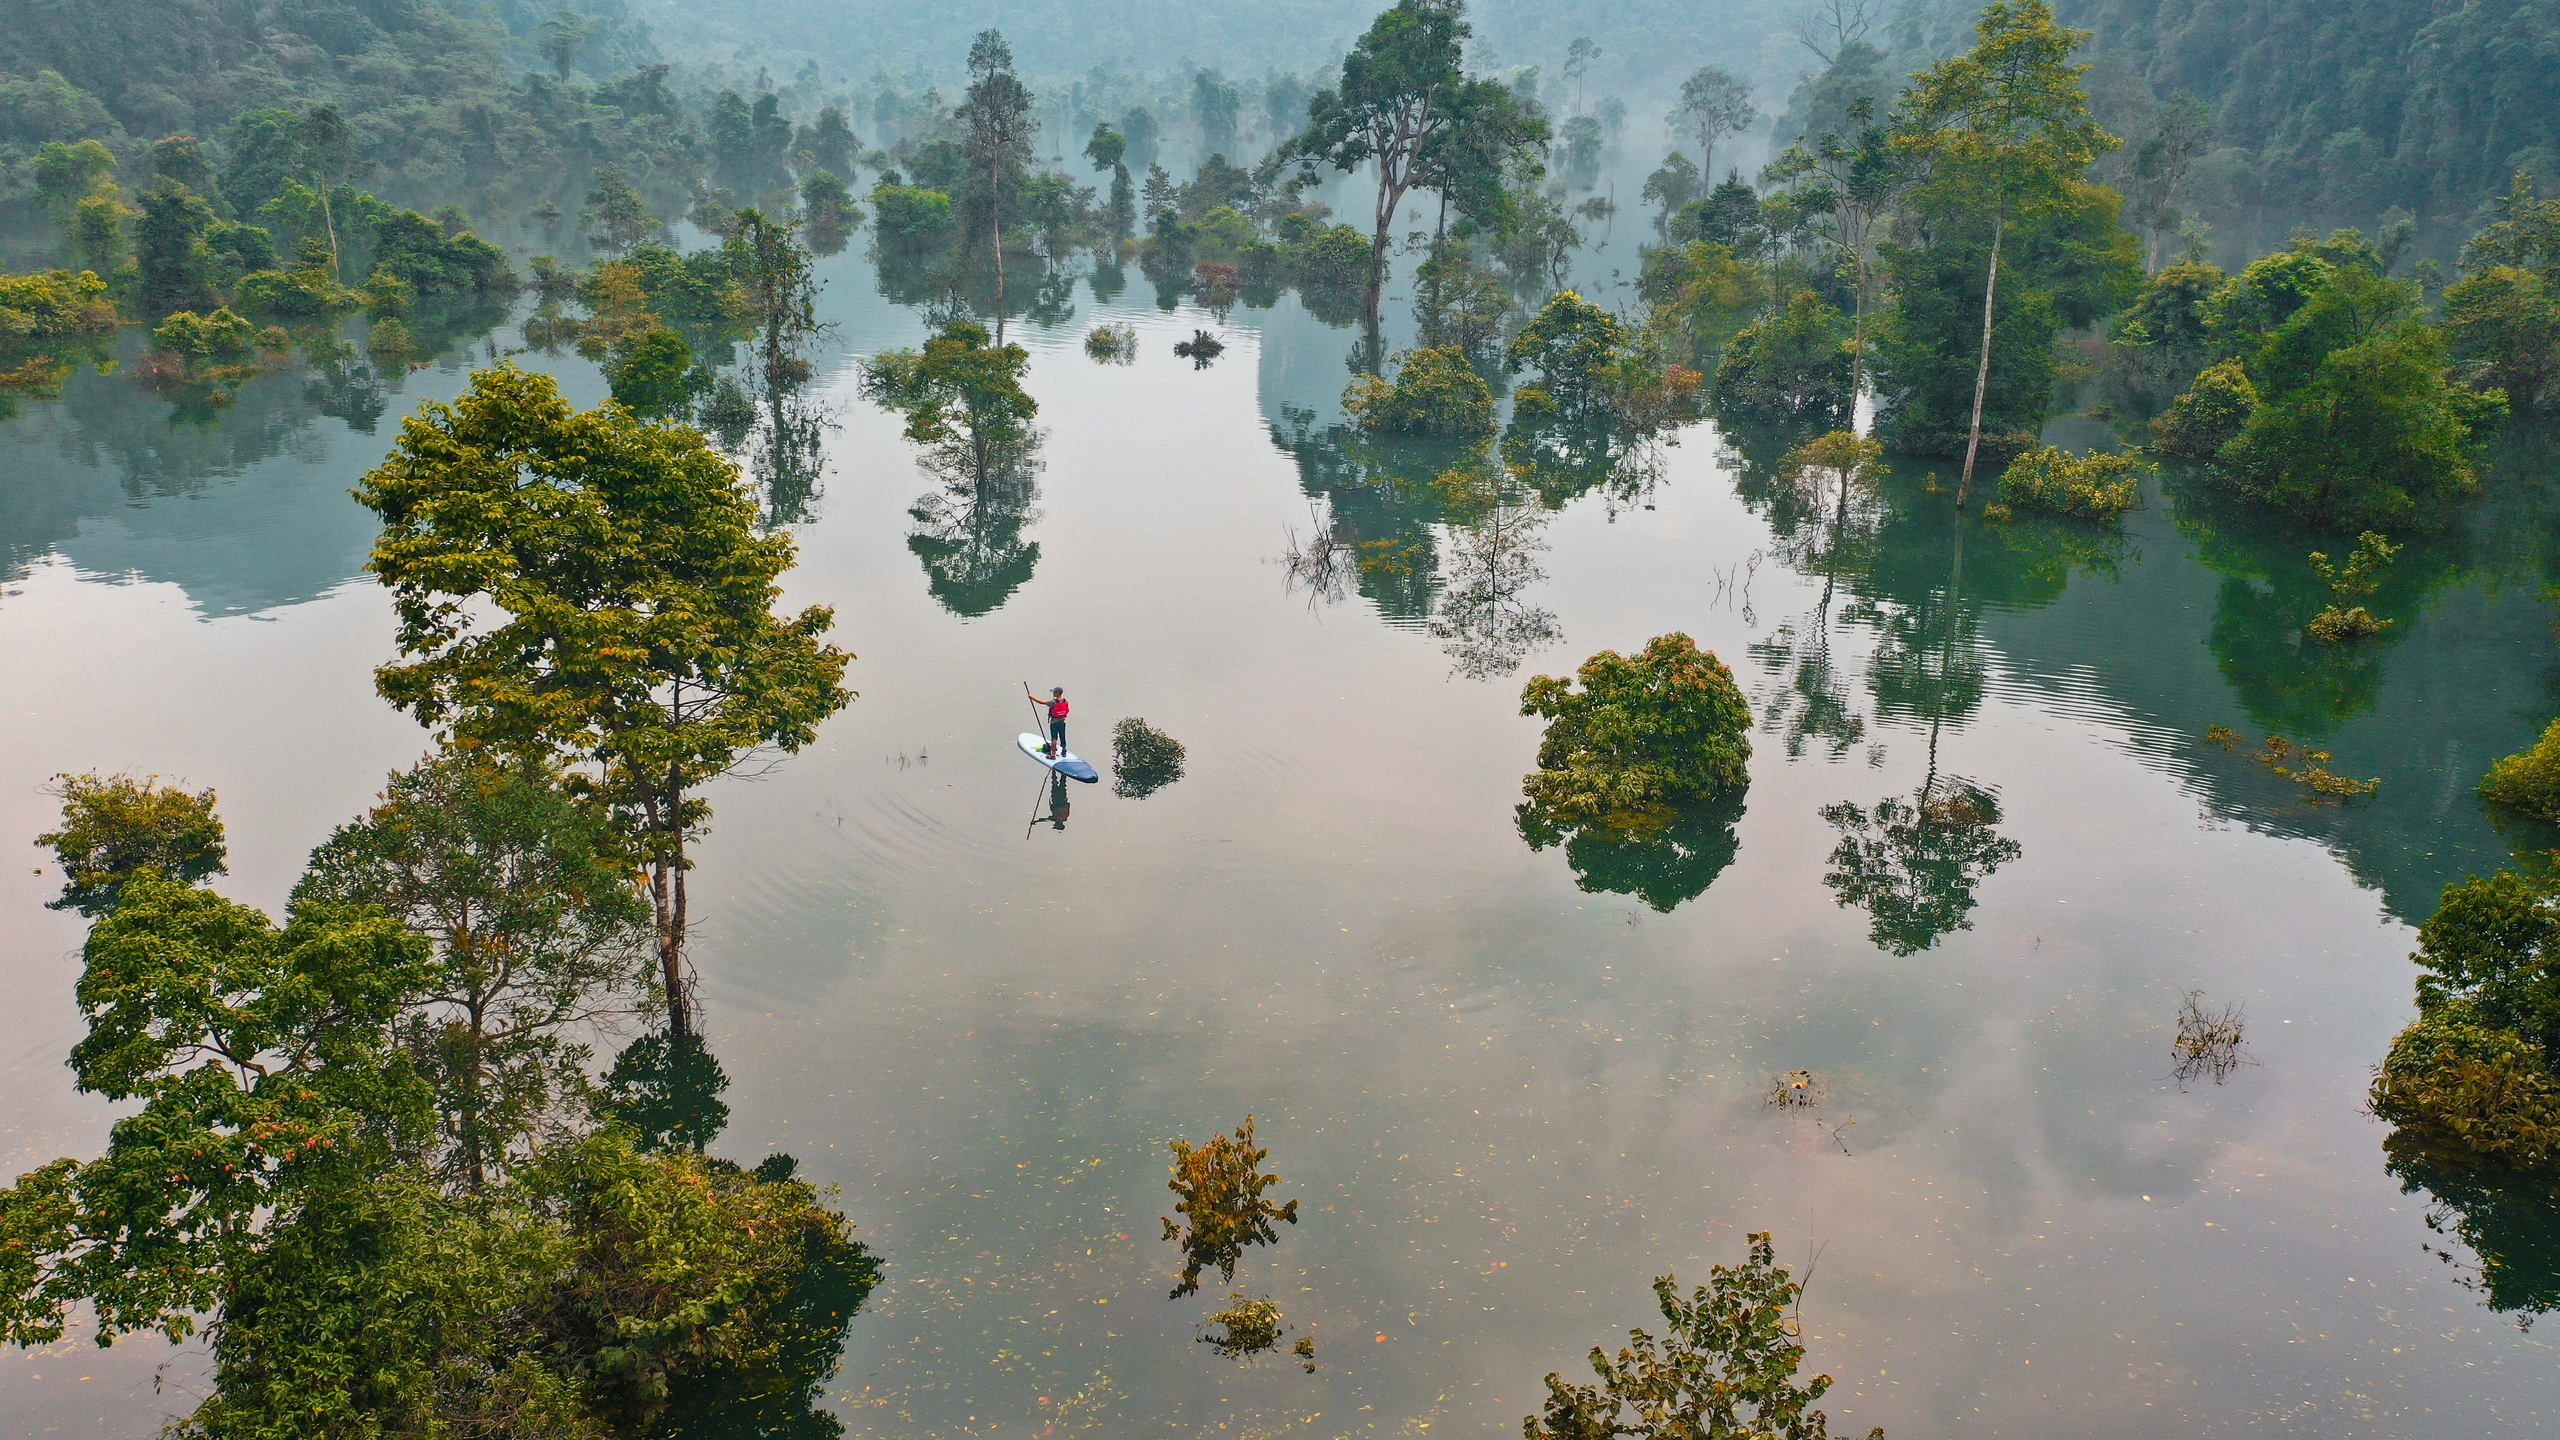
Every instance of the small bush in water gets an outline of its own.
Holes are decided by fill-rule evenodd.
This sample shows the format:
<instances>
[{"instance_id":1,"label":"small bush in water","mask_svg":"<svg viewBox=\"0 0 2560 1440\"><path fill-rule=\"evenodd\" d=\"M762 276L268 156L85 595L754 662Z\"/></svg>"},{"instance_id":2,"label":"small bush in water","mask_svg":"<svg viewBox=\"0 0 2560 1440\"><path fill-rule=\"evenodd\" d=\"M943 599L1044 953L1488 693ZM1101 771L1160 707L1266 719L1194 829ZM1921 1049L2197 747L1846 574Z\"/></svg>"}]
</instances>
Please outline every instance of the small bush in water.
<instances>
[{"instance_id":1,"label":"small bush in water","mask_svg":"<svg viewBox=\"0 0 2560 1440\"><path fill-rule=\"evenodd\" d=\"M1116 723L1112 731L1116 793L1123 798L1140 799L1182 777L1185 755L1184 746L1138 717L1127 717Z\"/></svg>"},{"instance_id":2,"label":"small bush in water","mask_svg":"<svg viewBox=\"0 0 2560 1440\"><path fill-rule=\"evenodd\" d=\"M2076 457L2059 447L2045 447L2019 455L2005 470L1998 484L1998 501L2012 509L2035 509L2082 519L2107 519L2139 505L2140 476L2149 470L2138 449L2112 455L2095 452Z\"/></svg>"}]
</instances>

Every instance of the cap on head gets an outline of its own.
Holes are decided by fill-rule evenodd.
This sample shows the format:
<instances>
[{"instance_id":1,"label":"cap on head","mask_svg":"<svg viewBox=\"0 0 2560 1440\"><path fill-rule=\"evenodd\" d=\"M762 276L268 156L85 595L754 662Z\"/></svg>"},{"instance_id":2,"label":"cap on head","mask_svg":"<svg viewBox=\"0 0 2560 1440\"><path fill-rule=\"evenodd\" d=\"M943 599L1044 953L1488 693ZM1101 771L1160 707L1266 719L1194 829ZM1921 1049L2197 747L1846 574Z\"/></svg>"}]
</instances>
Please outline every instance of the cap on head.
<instances>
[{"instance_id":1,"label":"cap on head","mask_svg":"<svg viewBox=\"0 0 2560 1440\"><path fill-rule=\"evenodd\" d=\"M1053 687L1052 692L1053 695L1063 695L1063 687Z\"/></svg>"}]
</instances>

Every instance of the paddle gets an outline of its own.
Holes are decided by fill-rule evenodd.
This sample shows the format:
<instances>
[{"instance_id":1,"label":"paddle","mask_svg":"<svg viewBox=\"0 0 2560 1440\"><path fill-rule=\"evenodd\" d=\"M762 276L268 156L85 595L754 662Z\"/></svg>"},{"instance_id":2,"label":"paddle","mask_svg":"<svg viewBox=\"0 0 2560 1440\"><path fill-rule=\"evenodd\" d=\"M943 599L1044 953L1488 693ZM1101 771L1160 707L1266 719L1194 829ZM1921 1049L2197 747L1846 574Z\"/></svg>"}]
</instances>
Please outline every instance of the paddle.
<instances>
[{"instance_id":1,"label":"paddle","mask_svg":"<svg viewBox=\"0 0 2560 1440\"><path fill-rule=\"evenodd\" d=\"M1046 735L1045 722L1046 716L1027 681L1022 682L1027 701L1035 707L1035 734ZM1050 749L1049 743L1044 740L1042 746L1044 754Z\"/></svg>"}]
</instances>

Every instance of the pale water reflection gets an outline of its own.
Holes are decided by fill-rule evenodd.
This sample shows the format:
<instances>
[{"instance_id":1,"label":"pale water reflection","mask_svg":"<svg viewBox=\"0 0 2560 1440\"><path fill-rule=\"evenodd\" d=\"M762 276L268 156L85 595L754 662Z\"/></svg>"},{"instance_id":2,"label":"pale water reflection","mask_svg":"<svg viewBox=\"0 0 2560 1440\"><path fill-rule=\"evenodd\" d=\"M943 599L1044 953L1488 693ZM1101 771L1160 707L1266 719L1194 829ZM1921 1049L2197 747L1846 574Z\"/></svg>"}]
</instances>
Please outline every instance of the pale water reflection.
<instances>
[{"instance_id":1,"label":"pale water reflection","mask_svg":"<svg viewBox=\"0 0 2560 1440\"><path fill-rule=\"evenodd\" d=\"M1747 1230L1774 1230L1783 1261L1823 1257L1803 1313L1834 1421L1895 1436L2546 1433L2560 1394L2545 1336L2498 1309L2551 1301L2549 1196L2479 1193L2384 1151L2360 1104L2368 1069L2409 1012L2408 924L2443 882L2508 855L2468 786L2548 720L2555 645L2539 590L2544 511L2519 489L2396 600L2405 633L2353 676L2319 671L2279 633L2302 544L2158 494L2122 534L1958 522L1906 467L1861 535L1801 545L1734 448L1692 431L1636 505L1585 493L1486 564L1491 604L1545 612L1560 635L1499 679L1469 680L1429 627L1472 540L1342 442L1331 402L1350 338L1297 309L1231 311L1219 361L1201 370L1170 348L1214 319L1133 295L1018 328L1048 437L1037 506L1013 534L1038 563L965 605L913 545L920 476L894 422L853 400L849 355L916 340L924 325L838 256L825 301L843 328L820 385L837 418L789 602L835 604L861 699L770 778L720 786L693 901L730 1157L788 1151L842 1202L885 1266L829 1392L850 1433L1514 1434L1551 1371L1648 1317L1650 1277L1738 1258ZM166 403L73 390L0 429L0 467L45 505L12 512L0 669L18 680L0 724L0 837L42 830L51 772L129 767L220 789L240 896L278 907L304 853L425 745L369 688L391 642L387 605L357 574L369 528L345 493L403 409L463 383L439 365L408 374L371 435L285 385L165 444L211 447L192 489L133 479ZM1538 733L1517 711L1518 679L1677 628L1729 660L1763 718L1745 803L1663 836L1524 838L1515 809ZM1235 1364L1195 1341L1222 1295L1173 1301L1166 1140L1202 1141L1250 1113L1300 1219L1237 1270L1322 1357ZM107 1112L68 1088L77 928L28 863L0 871L12 1165L96 1149ZM1880 949L1877 912L1835 891L1844 832L1824 810L1943 802L1957 781L2004 851L1969 850L1962 922ZM1089 786L1063 801L1014 749L1023 683L1069 687L1083 735L1140 714L1188 747L1184 779L1138 802ZM64 1430L140 1436L169 1405L148 1384L166 1349L138 1341L0 1361L0 1408ZM2381 795L2322 810L2200 739L2207 724L2304 726ZM1313 502L1353 539L1425 551L1312 609L1277 564ZM2169 1072L2180 1001L2193 988L2246 1007L2253 1066L2182 1094ZM1823 1077L1822 1130L1763 1103L1793 1070ZM1136 365L1090 362L1081 331L1107 317L1138 328ZM1716 576L1760 553L1748 605L1718 598ZM601 392L591 367L557 360L582 404Z\"/></svg>"}]
</instances>

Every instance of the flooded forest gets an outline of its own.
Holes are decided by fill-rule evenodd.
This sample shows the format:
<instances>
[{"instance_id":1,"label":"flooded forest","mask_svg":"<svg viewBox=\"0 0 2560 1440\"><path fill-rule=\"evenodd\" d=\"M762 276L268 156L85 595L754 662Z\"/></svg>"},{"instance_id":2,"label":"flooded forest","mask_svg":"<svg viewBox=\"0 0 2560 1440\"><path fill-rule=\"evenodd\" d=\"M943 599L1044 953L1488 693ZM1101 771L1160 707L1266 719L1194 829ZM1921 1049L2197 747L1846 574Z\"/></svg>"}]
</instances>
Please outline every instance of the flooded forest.
<instances>
[{"instance_id":1,"label":"flooded forest","mask_svg":"<svg viewBox=\"0 0 2560 1440\"><path fill-rule=\"evenodd\" d=\"M109 1437L1480 1437L2546 1435L2560 1420L2560 600L2560 7L2534 0L2348 8L2302 0L1576 0L1530 8L1457 0L1046 0L974 11L848 0L0 0L0 849L0 1067L0 1429Z\"/></svg>"}]
</instances>

